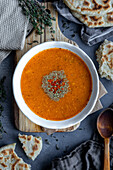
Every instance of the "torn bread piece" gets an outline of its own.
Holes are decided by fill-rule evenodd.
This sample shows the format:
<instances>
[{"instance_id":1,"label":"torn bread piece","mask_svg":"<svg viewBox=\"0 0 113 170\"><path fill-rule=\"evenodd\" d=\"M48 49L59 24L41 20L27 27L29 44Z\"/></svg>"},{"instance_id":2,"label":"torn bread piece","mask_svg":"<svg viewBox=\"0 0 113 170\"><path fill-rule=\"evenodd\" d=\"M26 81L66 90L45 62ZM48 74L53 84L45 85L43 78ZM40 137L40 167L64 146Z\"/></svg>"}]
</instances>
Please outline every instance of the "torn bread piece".
<instances>
[{"instance_id":1,"label":"torn bread piece","mask_svg":"<svg viewBox=\"0 0 113 170\"><path fill-rule=\"evenodd\" d=\"M35 160L35 159L40 153L42 149L42 138L40 137L33 137L31 134L30 136L24 135L19 134L18 137L20 141L23 145L22 147L24 150L27 156L33 160Z\"/></svg>"},{"instance_id":2,"label":"torn bread piece","mask_svg":"<svg viewBox=\"0 0 113 170\"><path fill-rule=\"evenodd\" d=\"M113 42L106 40L100 45L100 46L98 50L96 52L97 60L99 64L99 70L100 76L103 78L107 78L105 79L112 80L113 82Z\"/></svg>"},{"instance_id":3,"label":"torn bread piece","mask_svg":"<svg viewBox=\"0 0 113 170\"><path fill-rule=\"evenodd\" d=\"M23 159L18 157L14 150L15 150L16 143L12 143L14 144L7 145L5 146L0 148L0 170L13 170L11 169L16 170L21 170L19 169L24 170L29 170L31 169L31 165L28 164L23 161Z\"/></svg>"}]
</instances>

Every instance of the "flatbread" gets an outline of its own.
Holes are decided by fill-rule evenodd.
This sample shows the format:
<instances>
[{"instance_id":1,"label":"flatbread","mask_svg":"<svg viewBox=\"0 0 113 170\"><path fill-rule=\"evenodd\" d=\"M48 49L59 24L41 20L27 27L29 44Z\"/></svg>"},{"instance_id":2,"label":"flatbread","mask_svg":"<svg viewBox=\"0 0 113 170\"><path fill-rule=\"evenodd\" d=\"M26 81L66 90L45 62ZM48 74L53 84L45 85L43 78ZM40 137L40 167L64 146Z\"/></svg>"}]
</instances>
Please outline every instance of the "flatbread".
<instances>
[{"instance_id":1,"label":"flatbread","mask_svg":"<svg viewBox=\"0 0 113 170\"><path fill-rule=\"evenodd\" d=\"M99 64L99 72L102 78L107 78L105 79L112 80L113 82L113 42L106 40L100 45L100 46L98 50L96 52L97 60Z\"/></svg>"},{"instance_id":2,"label":"flatbread","mask_svg":"<svg viewBox=\"0 0 113 170\"><path fill-rule=\"evenodd\" d=\"M16 170L30 170L31 168L31 166L23 161L23 159L18 157L14 150L15 150L16 143L12 143L14 144L7 145L5 146L0 148L0 170L13 170L11 169Z\"/></svg>"},{"instance_id":3,"label":"flatbread","mask_svg":"<svg viewBox=\"0 0 113 170\"><path fill-rule=\"evenodd\" d=\"M33 160L35 160L35 159L40 153L42 149L42 138L40 137L33 137L31 134L30 136L24 135L19 134L18 137L20 141L23 145L22 147L24 150L27 156Z\"/></svg>"},{"instance_id":4,"label":"flatbread","mask_svg":"<svg viewBox=\"0 0 113 170\"><path fill-rule=\"evenodd\" d=\"M94 27L92 28L97 27L108 27L113 26L113 11L105 14L104 16L93 16L83 15L78 13L74 11L72 11L73 16L75 16L77 18L87 26L90 27Z\"/></svg>"},{"instance_id":5,"label":"flatbread","mask_svg":"<svg viewBox=\"0 0 113 170\"><path fill-rule=\"evenodd\" d=\"M113 6L113 0L64 0L64 3L72 10L84 15L95 16L99 15L103 15L108 12L112 10Z\"/></svg>"}]
</instances>

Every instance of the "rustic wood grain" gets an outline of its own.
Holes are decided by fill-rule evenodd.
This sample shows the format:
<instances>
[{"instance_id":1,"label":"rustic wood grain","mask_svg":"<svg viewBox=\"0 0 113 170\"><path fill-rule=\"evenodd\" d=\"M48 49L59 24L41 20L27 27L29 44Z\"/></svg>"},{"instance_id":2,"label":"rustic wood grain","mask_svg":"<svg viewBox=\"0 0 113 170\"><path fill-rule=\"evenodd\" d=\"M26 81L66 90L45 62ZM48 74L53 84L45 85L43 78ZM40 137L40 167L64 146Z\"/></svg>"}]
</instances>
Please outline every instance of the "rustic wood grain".
<instances>
[{"instance_id":1,"label":"rustic wood grain","mask_svg":"<svg viewBox=\"0 0 113 170\"><path fill-rule=\"evenodd\" d=\"M58 130L52 130L52 131L41 127L35 124L28 119L19 109L16 104L15 102L14 104L14 108L15 124L18 130L19 129L20 131L29 132L45 132L49 133L49 134L54 132ZM30 43L34 41L35 40L39 42L40 45L41 43L51 41L51 34L48 27L45 27L44 32L45 33L41 35L37 35L34 30L31 35L26 39L24 49L16 52L15 63L17 64L21 57L30 49L34 46L38 45L35 43L31 45L28 45L28 43ZM56 18L56 21L53 21L53 27L55 31L54 37L55 41L64 41L72 44L77 46L78 45L74 42L66 38L61 32L58 25L58 14L53 8L51 3L43 3L46 7L46 8L50 9L52 16ZM80 124L73 126L69 128L60 130L60 131L64 132L71 131L75 130L78 126Z\"/></svg>"}]
</instances>

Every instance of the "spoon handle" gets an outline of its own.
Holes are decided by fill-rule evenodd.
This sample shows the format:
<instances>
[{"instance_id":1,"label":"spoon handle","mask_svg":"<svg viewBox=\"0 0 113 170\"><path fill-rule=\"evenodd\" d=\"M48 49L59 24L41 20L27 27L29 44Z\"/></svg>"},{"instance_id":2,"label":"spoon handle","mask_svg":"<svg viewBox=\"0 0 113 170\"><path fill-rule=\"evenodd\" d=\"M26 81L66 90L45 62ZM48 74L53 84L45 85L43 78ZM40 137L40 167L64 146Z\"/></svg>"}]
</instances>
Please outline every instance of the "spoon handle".
<instances>
[{"instance_id":1,"label":"spoon handle","mask_svg":"<svg viewBox=\"0 0 113 170\"><path fill-rule=\"evenodd\" d=\"M104 170L110 170L110 163L109 150L109 138L105 138L107 139L104 139L105 143L104 156Z\"/></svg>"}]
</instances>

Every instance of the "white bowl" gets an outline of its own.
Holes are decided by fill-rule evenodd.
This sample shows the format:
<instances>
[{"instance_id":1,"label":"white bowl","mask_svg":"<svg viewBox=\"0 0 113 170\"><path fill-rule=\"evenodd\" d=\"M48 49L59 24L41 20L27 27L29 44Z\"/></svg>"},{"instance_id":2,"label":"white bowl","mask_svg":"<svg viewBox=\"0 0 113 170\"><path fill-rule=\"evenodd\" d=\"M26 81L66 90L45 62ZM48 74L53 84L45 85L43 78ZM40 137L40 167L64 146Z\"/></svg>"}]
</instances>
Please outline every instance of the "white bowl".
<instances>
[{"instance_id":1,"label":"white bowl","mask_svg":"<svg viewBox=\"0 0 113 170\"><path fill-rule=\"evenodd\" d=\"M13 91L16 102L21 111L25 114L25 116L31 120L33 122L41 126L52 129L60 129L69 127L76 124L80 122L84 119L90 114L94 107L98 98L99 90L99 80L97 72L95 67L92 61L84 51L83 51L79 48L75 46L65 42L61 42L56 41L52 42L46 42L42 44L38 45L34 47L25 54L20 60L17 66L16 67L13 77ZM22 96L21 89L21 83L20 85L21 77L22 73L24 68L28 62L34 55L43 50L51 48L56 48L54 47L60 48L67 49L75 53L79 56L81 57L88 67L90 71L92 79L92 84L93 86L91 96L89 101L85 108L78 114L75 116L69 119L61 121L57 121L45 120L45 119L38 116L30 110L28 106L26 104Z\"/></svg>"}]
</instances>

